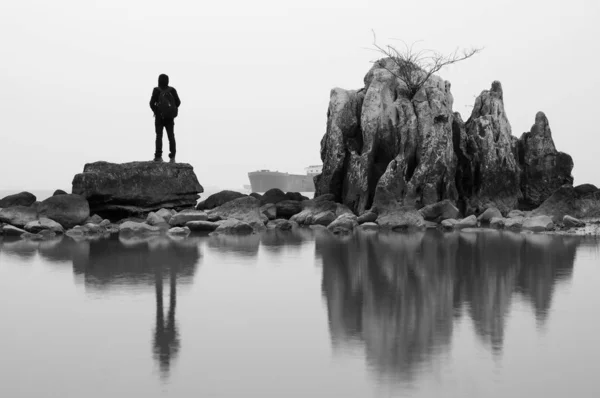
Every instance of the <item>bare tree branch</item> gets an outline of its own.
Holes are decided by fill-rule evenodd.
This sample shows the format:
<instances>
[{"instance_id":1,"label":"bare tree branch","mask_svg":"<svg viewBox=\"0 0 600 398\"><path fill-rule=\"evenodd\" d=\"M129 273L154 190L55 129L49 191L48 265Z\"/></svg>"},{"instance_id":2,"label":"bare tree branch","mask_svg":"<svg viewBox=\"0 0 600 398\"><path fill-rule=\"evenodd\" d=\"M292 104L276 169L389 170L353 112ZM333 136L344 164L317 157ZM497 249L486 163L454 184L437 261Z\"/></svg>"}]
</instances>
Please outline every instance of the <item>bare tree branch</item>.
<instances>
[{"instance_id":1,"label":"bare tree branch","mask_svg":"<svg viewBox=\"0 0 600 398\"><path fill-rule=\"evenodd\" d=\"M403 43L405 49L399 49L391 45L382 46L378 44L375 32L373 30L373 49L392 61L393 68L388 68L385 59L380 59L377 64L385 69L398 79L406 84L409 96L411 100L432 76L446 66L465 60L482 51L482 48L463 49L461 52L458 47L452 52L446 55L433 50L425 49L417 51L415 49L416 42L409 45L401 39L394 39Z\"/></svg>"}]
</instances>

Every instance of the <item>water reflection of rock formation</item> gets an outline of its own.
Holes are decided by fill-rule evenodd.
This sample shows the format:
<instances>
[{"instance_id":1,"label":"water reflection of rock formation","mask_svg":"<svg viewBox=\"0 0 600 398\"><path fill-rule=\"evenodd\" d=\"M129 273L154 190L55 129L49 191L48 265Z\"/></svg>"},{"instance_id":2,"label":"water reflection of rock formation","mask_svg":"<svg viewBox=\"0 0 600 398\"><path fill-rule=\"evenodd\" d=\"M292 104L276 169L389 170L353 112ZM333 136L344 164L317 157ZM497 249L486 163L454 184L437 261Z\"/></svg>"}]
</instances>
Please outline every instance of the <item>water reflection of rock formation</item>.
<instances>
[{"instance_id":1,"label":"water reflection of rock formation","mask_svg":"<svg viewBox=\"0 0 600 398\"><path fill-rule=\"evenodd\" d=\"M410 381L420 367L429 365L441 353L450 347L454 318L466 313L471 318L477 335L496 352L501 353L506 319L514 294L520 294L530 302L538 319L543 321L547 316L556 282L571 275L578 239L543 235L522 235L492 231L488 232L445 234L432 231L410 234L374 235L359 234L342 241L328 234L317 234L316 249L323 262L322 290L327 302L330 331L334 350L347 344L364 344L368 363L379 373L403 381Z\"/></svg>"}]
</instances>

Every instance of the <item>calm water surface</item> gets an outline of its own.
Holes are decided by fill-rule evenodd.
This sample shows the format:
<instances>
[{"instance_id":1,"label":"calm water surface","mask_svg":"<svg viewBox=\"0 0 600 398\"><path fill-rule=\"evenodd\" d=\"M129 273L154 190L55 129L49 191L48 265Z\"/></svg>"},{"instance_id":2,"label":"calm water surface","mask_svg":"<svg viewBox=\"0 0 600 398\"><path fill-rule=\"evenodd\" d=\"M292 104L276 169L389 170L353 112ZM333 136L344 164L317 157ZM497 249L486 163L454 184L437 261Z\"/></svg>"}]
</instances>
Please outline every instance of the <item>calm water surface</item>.
<instances>
[{"instance_id":1,"label":"calm water surface","mask_svg":"<svg viewBox=\"0 0 600 398\"><path fill-rule=\"evenodd\" d=\"M177 241L168 238L77 241L67 238L41 243L0 239L0 397L528 397L600 397L600 343L600 246L598 240L485 231L444 234L435 231L407 234L361 234L341 239L322 231L304 229L294 232L269 232L244 238L199 236Z\"/></svg>"}]
</instances>

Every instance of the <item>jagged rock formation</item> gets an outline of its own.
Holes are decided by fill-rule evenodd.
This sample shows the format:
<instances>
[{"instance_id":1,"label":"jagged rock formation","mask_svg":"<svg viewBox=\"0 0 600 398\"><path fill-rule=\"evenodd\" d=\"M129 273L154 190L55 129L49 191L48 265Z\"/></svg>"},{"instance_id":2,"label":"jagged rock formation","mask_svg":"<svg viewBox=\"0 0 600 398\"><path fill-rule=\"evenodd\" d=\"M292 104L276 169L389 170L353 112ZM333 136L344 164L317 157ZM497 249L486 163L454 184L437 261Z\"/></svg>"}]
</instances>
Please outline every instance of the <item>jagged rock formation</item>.
<instances>
[{"instance_id":1,"label":"jagged rock formation","mask_svg":"<svg viewBox=\"0 0 600 398\"><path fill-rule=\"evenodd\" d=\"M88 200L91 212L107 217L113 218L146 213L164 208L171 209L181 209L195 206L203 187L199 183L191 165L183 163L134 162L119 164L104 162L96 162L85 165L83 173L77 174L73 180L73 193L81 195Z\"/></svg>"},{"instance_id":2,"label":"jagged rock formation","mask_svg":"<svg viewBox=\"0 0 600 398\"><path fill-rule=\"evenodd\" d=\"M316 195L331 194L359 215L369 208L382 214L400 208L420 208L447 199L455 203L463 214L477 214L489 207L496 207L505 214L513 209L541 203L559 186L572 180L570 156L555 151L546 117L539 113L531 132L525 134L521 140L514 137L504 107L503 91L500 82L494 81L490 90L484 90L476 100L471 116L466 123L452 110L453 100L449 83L434 75L412 99L407 93L406 86L389 71L397 66L387 58L377 62L365 76L365 87L356 91L336 88L331 91L326 132L321 142L322 174L315 177Z\"/></svg>"},{"instance_id":3,"label":"jagged rock formation","mask_svg":"<svg viewBox=\"0 0 600 398\"><path fill-rule=\"evenodd\" d=\"M523 133L519 141L519 157L522 171L521 176L521 188L523 195L523 203L528 207L534 208L538 206L561 186L566 184L573 185L573 179L571 174L574 164L570 155L557 151L552 138L548 120L544 112L538 112L535 119L535 123L529 132Z\"/></svg>"}]
</instances>

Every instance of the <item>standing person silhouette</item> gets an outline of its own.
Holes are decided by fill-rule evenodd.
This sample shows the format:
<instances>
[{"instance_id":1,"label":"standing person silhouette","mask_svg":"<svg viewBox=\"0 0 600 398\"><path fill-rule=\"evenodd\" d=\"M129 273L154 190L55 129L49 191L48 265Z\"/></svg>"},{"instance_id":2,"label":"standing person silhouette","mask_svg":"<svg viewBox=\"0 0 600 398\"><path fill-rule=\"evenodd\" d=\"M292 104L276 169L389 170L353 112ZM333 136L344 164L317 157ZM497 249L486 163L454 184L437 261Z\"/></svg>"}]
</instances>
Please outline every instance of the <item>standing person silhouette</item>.
<instances>
[{"instance_id":1,"label":"standing person silhouette","mask_svg":"<svg viewBox=\"0 0 600 398\"><path fill-rule=\"evenodd\" d=\"M169 78L165 73L158 76L158 86L153 89L152 95L150 101L150 107L154 113L156 137L155 146L155 152L154 161L162 162L162 146L163 128L166 129L169 142L169 152L170 163L175 163L176 147L174 132L174 120L178 113L178 108L181 102L175 88L169 86Z\"/></svg>"}]
</instances>

